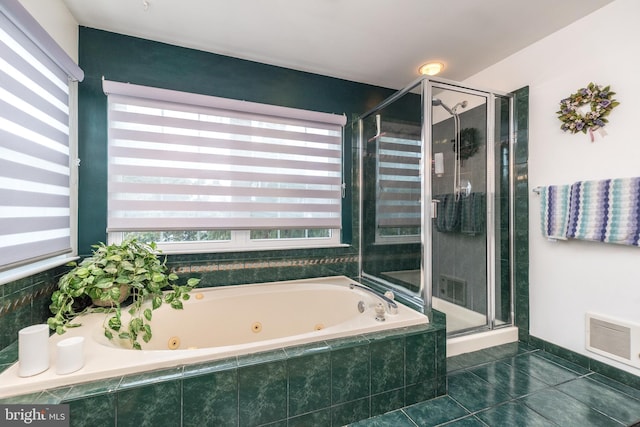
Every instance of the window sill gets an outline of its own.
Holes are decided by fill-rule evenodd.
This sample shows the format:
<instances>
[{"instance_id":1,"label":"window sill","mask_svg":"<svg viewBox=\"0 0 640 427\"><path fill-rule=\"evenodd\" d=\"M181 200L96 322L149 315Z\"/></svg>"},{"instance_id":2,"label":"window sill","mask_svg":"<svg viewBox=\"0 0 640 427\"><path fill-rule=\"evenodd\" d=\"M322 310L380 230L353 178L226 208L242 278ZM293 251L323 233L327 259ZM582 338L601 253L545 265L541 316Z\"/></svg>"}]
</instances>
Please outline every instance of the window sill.
<instances>
[{"instance_id":1,"label":"window sill","mask_svg":"<svg viewBox=\"0 0 640 427\"><path fill-rule=\"evenodd\" d=\"M78 257L73 255L62 255L60 256L40 261L6 271L0 273L0 285L16 281L63 265L64 265L71 261L78 259Z\"/></svg>"}]
</instances>

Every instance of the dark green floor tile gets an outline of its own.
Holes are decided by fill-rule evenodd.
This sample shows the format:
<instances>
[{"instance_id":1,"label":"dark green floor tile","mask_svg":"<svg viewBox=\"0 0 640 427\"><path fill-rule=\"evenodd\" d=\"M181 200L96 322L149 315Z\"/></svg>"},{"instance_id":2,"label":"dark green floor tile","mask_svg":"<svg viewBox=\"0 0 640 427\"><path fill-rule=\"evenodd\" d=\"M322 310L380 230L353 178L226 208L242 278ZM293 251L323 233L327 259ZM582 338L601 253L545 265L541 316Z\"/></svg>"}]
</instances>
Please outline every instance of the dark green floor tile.
<instances>
[{"instance_id":1,"label":"dark green floor tile","mask_svg":"<svg viewBox=\"0 0 640 427\"><path fill-rule=\"evenodd\" d=\"M488 357L493 357L493 360L497 360L514 357L516 355L534 351L534 349L525 343L519 342L514 342L488 348L484 351Z\"/></svg>"},{"instance_id":2,"label":"dark green floor tile","mask_svg":"<svg viewBox=\"0 0 640 427\"><path fill-rule=\"evenodd\" d=\"M598 373L621 383L635 388L640 389L640 375L630 373L597 360L592 359L590 362L590 367L591 371Z\"/></svg>"},{"instance_id":3,"label":"dark green floor tile","mask_svg":"<svg viewBox=\"0 0 640 427\"><path fill-rule=\"evenodd\" d=\"M543 352L537 352L536 354L537 356L548 360L555 363L576 373L580 375L585 375L591 372L587 369L577 364L555 355L545 351Z\"/></svg>"},{"instance_id":4,"label":"dark green floor tile","mask_svg":"<svg viewBox=\"0 0 640 427\"><path fill-rule=\"evenodd\" d=\"M486 425L477 418L475 416L471 415L449 423L442 425L442 427L486 427Z\"/></svg>"},{"instance_id":5,"label":"dark green floor tile","mask_svg":"<svg viewBox=\"0 0 640 427\"><path fill-rule=\"evenodd\" d=\"M558 389L578 400L590 407L599 411L625 424L632 424L640 420L640 401L622 394L607 386L598 382L585 378L580 378L557 386Z\"/></svg>"},{"instance_id":6,"label":"dark green floor tile","mask_svg":"<svg viewBox=\"0 0 640 427\"><path fill-rule=\"evenodd\" d=\"M457 419L469 415L469 412L462 407L449 396L444 396L406 407L403 411L419 426L433 426Z\"/></svg>"},{"instance_id":7,"label":"dark green floor tile","mask_svg":"<svg viewBox=\"0 0 640 427\"><path fill-rule=\"evenodd\" d=\"M597 373L595 373L589 376L590 379L597 381L610 387L618 391L634 398L640 401L640 389L635 388L621 383L610 378Z\"/></svg>"},{"instance_id":8,"label":"dark green floor tile","mask_svg":"<svg viewBox=\"0 0 640 427\"><path fill-rule=\"evenodd\" d=\"M541 389L548 387L546 384L517 369L513 366L500 362L495 362L473 369L468 370L493 385L497 388L506 392L513 397L520 397L534 392Z\"/></svg>"},{"instance_id":9,"label":"dark green floor tile","mask_svg":"<svg viewBox=\"0 0 640 427\"><path fill-rule=\"evenodd\" d=\"M476 416L490 426L539 427L551 427L556 425L539 414L522 404L514 402L509 402L483 411L476 414Z\"/></svg>"},{"instance_id":10,"label":"dark green floor tile","mask_svg":"<svg viewBox=\"0 0 640 427\"><path fill-rule=\"evenodd\" d=\"M577 378L578 374L557 364L537 355L534 353L526 353L504 361L509 365L513 366L519 370L540 380L549 385L555 385Z\"/></svg>"},{"instance_id":11,"label":"dark green floor tile","mask_svg":"<svg viewBox=\"0 0 640 427\"><path fill-rule=\"evenodd\" d=\"M415 427L415 425L402 411L398 410L357 422L349 425L351 427Z\"/></svg>"},{"instance_id":12,"label":"dark green floor tile","mask_svg":"<svg viewBox=\"0 0 640 427\"><path fill-rule=\"evenodd\" d=\"M281 420L271 423L261 425L261 427L287 427L287 420L285 419L286 420Z\"/></svg>"},{"instance_id":13,"label":"dark green floor tile","mask_svg":"<svg viewBox=\"0 0 640 427\"><path fill-rule=\"evenodd\" d=\"M507 393L502 391L480 378L469 372L461 372L449 376L448 384L449 396L454 399L469 411L473 412L494 406L511 399Z\"/></svg>"},{"instance_id":14,"label":"dark green floor tile","mask_svg":"<svg viewBox=\"0 0 640 427\"><path fill-rule=\"evenodd\" d=\"M521 399L522 402L535 411L563 427L595 427L620 426L621 424L565 394L556 390L551 389L541 391Z\"/></svg>"}]
</instances>

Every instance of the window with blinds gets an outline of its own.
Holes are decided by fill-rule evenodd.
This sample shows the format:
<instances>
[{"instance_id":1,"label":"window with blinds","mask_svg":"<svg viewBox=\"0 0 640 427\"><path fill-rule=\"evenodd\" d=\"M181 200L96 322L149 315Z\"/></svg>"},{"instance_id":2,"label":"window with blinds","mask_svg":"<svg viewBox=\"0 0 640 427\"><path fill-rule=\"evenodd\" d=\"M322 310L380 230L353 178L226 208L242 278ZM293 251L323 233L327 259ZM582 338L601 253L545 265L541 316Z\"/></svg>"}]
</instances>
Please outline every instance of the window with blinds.
<instances>
[{"instance_id":1,"label":"window with blinds","mask_svg":"<svg viewBox=\"0 0 640 427\"><path fill-rule=\"evenodd\" d=\"M376 163L377 177L377 191L376 218L377 226L376 235L378 240L402 237L404 239L419 236L421 221L421 185L420 168L422 153L420 131L420 126L402 123L384 122L383 130L376 140L376 150L378 154Z\"/></svg>"},{"instance_id":2,"label":"window with blinds","mask_svg":"<svg viewBox=\"0 0 640 427\"><path fill-rule=\"evenodd\" d=\"M6 0L0 6L0 141L0 254L0 271L6 272L16 267L55 257L72 251L71 236L72 197L70 179L70 98L69 80L82 80L83 73L16 0Z\"/></svg>"},{"instance_id":3,"label":"window with blinds","mask_svg":"<svg viewBox=\"0 0 640 427\"><path fill-rule=\"evenodd\" d=\"M108 97L108 229L109 233L170 232L172 236L189 236L189 231L216 230L253 230L255 236L293 235L291 232L281 233L275 230L306 230L302 236L314 235L313 230L337 230L341 227L342 153L342 127L346 121L344 116L267 105L109 81L103 81L103 88ZM233 233L216 233L223 236L231 238Z\"/></svg>"}]
</instances>

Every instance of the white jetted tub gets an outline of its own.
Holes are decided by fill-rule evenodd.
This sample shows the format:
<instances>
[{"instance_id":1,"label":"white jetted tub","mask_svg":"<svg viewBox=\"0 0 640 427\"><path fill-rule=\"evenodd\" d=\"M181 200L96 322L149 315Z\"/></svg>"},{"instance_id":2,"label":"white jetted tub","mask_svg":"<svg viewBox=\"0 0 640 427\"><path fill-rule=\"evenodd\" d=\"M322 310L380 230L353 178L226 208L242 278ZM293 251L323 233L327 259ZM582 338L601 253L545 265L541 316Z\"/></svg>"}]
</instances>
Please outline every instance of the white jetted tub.
<instances>
[{"instance_id":1,"label":"white jetted tub","mask_svg":"<svg viewBox=\"0 0 640 427\"><path fill-rule=\"evenodd\" d=\"M426 316L399 303L392 304L356 282L343 276L212 288L194 289L183 310L175 310L165 305L153 312L153 339L146 344L140 340L144 350L127 349L124 342L110 341L103 335L104 314L96 313L77 318L74 322L83 323L81 327L69 329L64 335L53 335L49 338L50 366L48 370L35 376L23 378L18 376L18 362L0 374L0 398L68 385L145 371L219 359L308 343L428 323ZM77 336L84 336L84 366L76 372L64 375L56 375L56 345L60 340ZM382 313L380 302L384 308L383 321L375 319Z\"/></svg>"}]
</instances>

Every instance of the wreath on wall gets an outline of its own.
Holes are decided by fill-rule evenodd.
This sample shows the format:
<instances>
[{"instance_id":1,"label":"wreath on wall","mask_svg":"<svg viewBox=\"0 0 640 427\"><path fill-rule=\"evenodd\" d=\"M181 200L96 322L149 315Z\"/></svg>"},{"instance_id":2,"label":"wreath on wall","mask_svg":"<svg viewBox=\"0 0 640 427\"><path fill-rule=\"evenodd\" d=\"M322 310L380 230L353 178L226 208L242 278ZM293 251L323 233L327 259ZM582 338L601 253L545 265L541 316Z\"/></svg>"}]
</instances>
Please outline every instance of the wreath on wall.
<instances>
[{"instance_id":1,"label":"wreath on wall","mask_svg":"<svg viewBox=\"0 0 640 427\"><path fill-rule=\"evenodd\" d=\"M465 128L460 131L460 159L465 160L471 157L479 151L479 139L477 136L477 129L472 127L470 128ZM455 140L452 140L453 146L453 151L456 152L456 147Z\"/></svg>"},{"instance_id":2,"label":"wreath on wall","mask_svg":"<svg viewBox=\"0 0 640 427\"><path fill-rule=\"evenodd\" d=\"M607 117L613 108L620 104L612 96L616 94L610 90L610 86L603 87L593 83L589 83L587 87L581 89L560 101L560 108L557 112L559 121L562 121L561 130L572 133L589 133L592 143L594 140L594 136L593 132L599 130L602 136L607 135L602 128L608 123ZM588 106L590 107L590 111L586 111Z\"/></svg>"}]
</instances>

